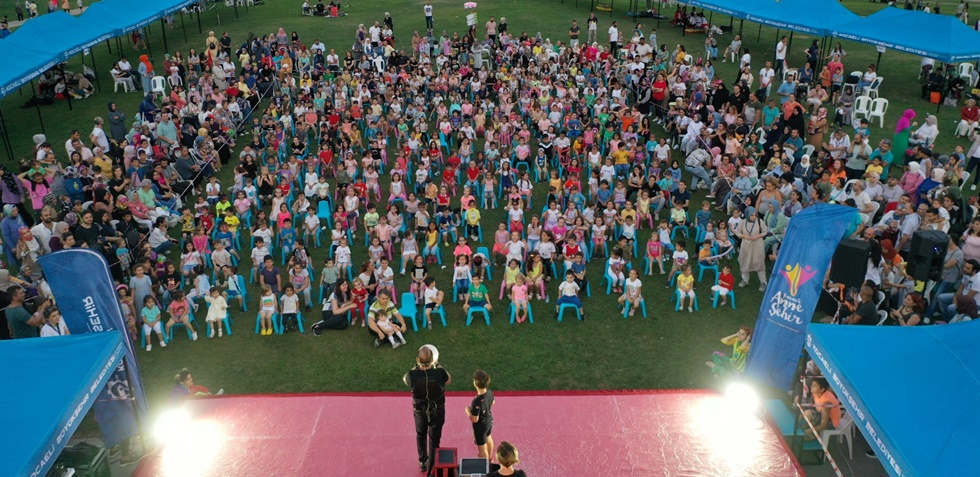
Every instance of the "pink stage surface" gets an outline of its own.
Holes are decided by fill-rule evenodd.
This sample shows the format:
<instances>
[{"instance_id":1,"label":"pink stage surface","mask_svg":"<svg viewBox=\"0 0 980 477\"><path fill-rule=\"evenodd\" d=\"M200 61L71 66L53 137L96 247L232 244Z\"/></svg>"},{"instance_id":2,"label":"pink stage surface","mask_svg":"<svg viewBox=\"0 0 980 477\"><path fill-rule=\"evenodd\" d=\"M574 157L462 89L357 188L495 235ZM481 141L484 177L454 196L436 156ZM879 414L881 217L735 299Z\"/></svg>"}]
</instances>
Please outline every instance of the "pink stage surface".
<instances>
[{"instance_id":1,"label":"pink stage surface","mask_svg":"<svg viewBox=\"0 0 980 477\"><path fill-rule=\"evenodd\" d=\"M671 477L752 476L791 477L805 475L773 425L740 410L718 394L696 391L580 392L495 392L493 437L496 443L507 439L518 447L521 463L517 466L532 476L667 476ZM163 432L168 439L162 449L144 460L133 476L237 476L419 476L410 396L407 392L396 394L249 395L213 397L185 402L186 415L173 417L175 429ZM447 398L447 416L441 446L458 448L460 457L476 457L470 421L463 412L473 395L452 393Z\"/></svg>"}]
</instances>

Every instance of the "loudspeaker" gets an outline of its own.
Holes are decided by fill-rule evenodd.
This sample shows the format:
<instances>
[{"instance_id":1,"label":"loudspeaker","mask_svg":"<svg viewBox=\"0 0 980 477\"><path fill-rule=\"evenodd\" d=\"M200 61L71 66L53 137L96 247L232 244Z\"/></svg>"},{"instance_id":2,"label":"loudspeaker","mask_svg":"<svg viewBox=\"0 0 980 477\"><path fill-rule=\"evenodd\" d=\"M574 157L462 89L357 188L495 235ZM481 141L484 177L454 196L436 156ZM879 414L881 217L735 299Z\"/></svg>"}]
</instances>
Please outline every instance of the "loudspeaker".
<instances>
[{"instance_id":1,"label":"loudspeaker","mask_svg":"<svg viewBox=\"0 0 980 477\"><path fill-rule=\"evenodd\" d=\"M940 231L924 230L914 232L911 242L908 259L907 272L917 281L940 280L949 239L947 234Z\"/></svg>"},{"instance_id":2,"label":"loudspeaker","mask_svg":"<svg viewBox=\"0 0 980 477\"><path fill-rule=\"evenodd\" d=\"M830 280L835 283L841 283L849 287L860 287L864 282L867 271L870 244L862 240L847 239L841 242L833 255L830 272Z\"/></svg>"}]
</instances>

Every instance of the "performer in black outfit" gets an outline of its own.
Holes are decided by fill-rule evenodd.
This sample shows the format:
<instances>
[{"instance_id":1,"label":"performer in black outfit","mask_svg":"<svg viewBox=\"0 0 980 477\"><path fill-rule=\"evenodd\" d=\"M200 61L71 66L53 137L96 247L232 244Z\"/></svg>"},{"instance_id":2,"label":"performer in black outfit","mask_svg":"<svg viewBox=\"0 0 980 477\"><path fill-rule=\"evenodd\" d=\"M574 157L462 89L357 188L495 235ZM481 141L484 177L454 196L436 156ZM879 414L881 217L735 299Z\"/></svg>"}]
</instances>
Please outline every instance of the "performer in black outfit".
<instances>
[{"instance_id":1,"label":"performer in black outfit","mask_svg":"<svg viewBox=\"0 0 980 477\"><path fill-rule=\"evenodd\" d=\"M433 466L435 455L435 449L439 447L442 433L442 428L445 421L445 386L451 383L451 376L447 371L438 365L438 350L433 346L428 344L421 347L418 352L416 365L404 375L403 382L410 387L412 391L414 415L417 437L417 447L419 459L420 471L429 472ZM428 433L428 448L426 437Z\"/></svg>"}]
</instances>

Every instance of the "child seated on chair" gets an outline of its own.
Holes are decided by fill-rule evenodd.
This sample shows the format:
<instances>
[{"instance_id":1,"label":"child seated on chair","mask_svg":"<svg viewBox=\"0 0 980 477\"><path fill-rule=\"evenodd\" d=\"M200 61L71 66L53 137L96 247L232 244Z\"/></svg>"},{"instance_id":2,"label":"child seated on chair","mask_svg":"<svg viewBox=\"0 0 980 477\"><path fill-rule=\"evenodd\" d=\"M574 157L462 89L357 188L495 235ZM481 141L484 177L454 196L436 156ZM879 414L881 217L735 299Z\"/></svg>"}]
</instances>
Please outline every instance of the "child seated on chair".
<instances>
[{"instance_id":1,"label":"child seated on chair","mask_svg":"<svg viewBox=\"0 0 980 477\"><path fill-rule=\"evenodd\" d=\"M663 263L664 248L657 234L651 234L646 245L646 249L647 265L646 274L651 276L654 262L658 265L661 274L665 274Z\"/></svg>"},{"instance_id":2,"label":"child seated on chair","mask_svg":"<svg viewBox=\"0 0 980 477\"><path fill-rule=\"evenodd\" d=\"M515 284L510 289L510 294L515 310L515 318L518 323L522 323L527 319L528 313L529 290L524 276L518 273L515 280Z\"/></svg>"},{"instance_id":3,"label":"child seated on chair","mask_svg":"<svg viewBox=\"0 0 980 477\"><path fill-rule=\"evenodd\" d=\"M698 253L698 261L701 266L713 266L717 264L719 259L712 256L712 242L706 241L701 244L701 248Z\"/></svg>"},{"instance_id":4,"label":"child seated on chair","mask_svg":"<svg viewBox=\"0 0 980 477\"><path fill-rule=\"evenodd\" d=\"M297 318L299 311L299 297L293 284L290 283L285 285L283 295L280 299L280 322L284 333L292 330L297 329Z\"/></svg>"},{"instance_id":5,"label":"child seated on chair","mask_svg":"<svg viewBox=\"0 0 980 477\"><path fill-rule=\"evenodd\" d=\"M610 259L608 261L608 267L606 271L607 278L611 281L612 288L615 293L623 293L620 287L625 281L624 271L627 262L623 258L623 250L618 247L613 249Z\"/></svg>"},{"instance_id":6,"label":"child seated on chair","mask_svg":"<svg viewBox=\"0 0 980 477\"><path fill-rule=\"evenodd\" d=\"M227 249L223 241L215 241L215 249L211 254L211 259L213 267L216 270L223 268L223 267L231 265L231 255Z\"/></svg>"},{"instance_id":7,"label":"child seated on chair","mask_svg":"<svg viewBox=\"0 0 980 477\"><path fill-rule=\"evenodd\" d=\"M465 293L470 287L472 276L469 259L471 255L464 254L456 256L453 274L454 292L458 298L465 298Z\"/></svg>"},{"instance_id":8,"label":"child seated on chair","mask_svg":"<svg viewBox=\"0 0 980 477\"><path fill-rule=\"evenodd\" d=\"M216 287L212 287L205 299L209 306L206 321L210 324L211 330L208 336L214 338L216 331L219 338L223 336L222 320L228 316L228 306L224 297L222 296L220 288Z\"/></svg>"},{"instance_id":9,"label":"child seated on chair","mask_svg":"<svg viewBox=\"0 0 980 477\"><path fill-rule=\"evenodd\" d=\"M588 284L588 280L586 276L587 266L584 260L584 255L580 252L568 257L571 261L568 269L575 274L575 279L581 290L586 290Z\"/></svg>"},{"instance_id":10,"label":"child seated on chair","mask_svg":"<svg viewBox=\"0 0 980 477\"><path fill-rule=\"evenodd\" d=\"M171 332L171 328L178 323L182 324L192 332L192 340L196 340L198 336L190 320L190 304L186 298L182 290L175 290L171 295L171 302L167 309L171 316L165 326L165 332L168 337Z\"/></svg>"},{"instance_id":11,"label":"child seated on chair","mask_svg":"<svg viewBox=\"0 0 980 477\"><path fill-rule=\"evenodd\" d=\"M479 237L480 222L481 216L480 212L476 207L475 201L470 201L469 206L465 213L466 230L465 233L471 240L477 240Z\"/></svg>"},{"instance_id":12,"label":"child seated on chair","mask_svg":"<svg viewBox=\"0 0 980 477\"><path fill-rule=\"evenodd\" d=\"M711 214L710 205L711 205L709 201L703 201L701 209L695 214L695 227L702 229L706 229L708 225L711 221Z\"/></svg>"},{"instance_id":13,"label":"child seated on chair","mask_svg":"<svg viewBox=\"0 0 980 477\"><path fill-rule=\"evenodd\" d=\"M394 297L394 270L390 267L388 258L383 256L380 260L379 264L375 271L375 275L377 279L377 284L376 293L386 289Z\"/></svg>"},{"instance_id":14,"label":"child seated on chair","mask_svg":"<svg viewBox=\"0 0 980 477\"><path fill-rule=\"evenodd\" d=\"M671 227L687 227L687 218L686 211L682 207L680 203L675 202L673 207L670 212Z\"/></svg>"},{"instance_id":15,"label":"child seated on chair","mask_svg":"<svg viewBox=\"0 0 980 477\"><path fill-rule=\"evenodd\" d=\"M465 301L463 307L464 313L468 313L471 308L477 308L481 307L489 311L493 309L489 298L489 291L486 286L482 283L482 277L476 275L471 281L465 297Z\"/></svg>"},{"instance_id":16,"label":"child seated on chair","mask_svg":"<svg viewBox=\"0 0 980 477\"><path fill-rule=\"evenodd\" d=\"M639 278L639 273L637 269L631 269L628 278L625 283L625 290L618 300L619 304L623 306L627 303L630 305L629 316L633 316L643 299L641 295L642 282Z\"/></svg>"},{"instance_id":17,"label":"child seated on chair","mask_svg":"<svg viewBox=\"0 0 980 477\"><path fill-rule=\"evenodd\" d=\"M509 297L510 297L512 288L517 284L517 278L522 276L520 265L520 260L516 259L512 259L508 263L508 267L504 271L504 286Z\"/></svg>"},{"instance_id":18,"label":"child seated on chair","mask_svg":"<svg viewBox=\"0 0 980 477\"><path fill-rule=\"evenodd\" d=\"M456 234L456 222L449 207L441 206L437 212L436 221L437 225L438 225L441 237L445 246L449 247L449 237Z\"/></svg>"},{"instance_id":19,"label":"child seated on chair","mask_svg":"<svg viewBox=\"0 0 980 477\"><path fill-rule=\"evenodd\" d=\"M259 315L260 321L261 335L266 336L273 334L272 316L278 312L278 307L276 298L270 285L263 285L261 290Z\"/></svg>"},{"instance_id":20,"label":"child seated on chair","mask_svg":"<svg viewBox=\"0 0 980 477\"><path fill-rule=\"evenodd\" d=\"M620 249L622 256L623 260L627 262L631 262L633 258L633 247L631 242L627 239L625 235L620 235L616 247Z\"/></svg>"},{"instance_id":21,"label":"child seated on chair","mask_svg":"<svg viewBox=\"0 0 980 477\"><path fill-rule=\"evenodd\" d=\"M681 272L687 264L689 260L689 253L685 250L686 246L685 241L680 240L675 244L675 249L672 255L672 266L669 274L672 279L675 273ZM669 279L666 287L670 286Z\"/></svg>"},{"instance_id":22,"label":"child seated on chair","mask_svg":"<svg viewBox=\"0 0 980 477\"><path fill-rule=\"evenodd\" d=\"M578 294L580 289L575 280L575 275L571 270L567 270L565 276L565 281L559 285L559 291L555 311L556 313L555 318L557 319L559 315L559 311L562 304L570 304L575 306L579 311L582 320L585 320L585 315L584 308Z\"/></svg>"},{"instance_id":23,"label":"child seated on chair","mask_svg":"<svg viewBox=\"0 0 980 477\"><path fill-rule=\"evenodd\" d=\"M728 300L728 296L732 291L734 287L735 281L730 265L726 265L722 268L722 272L718 278L718 283L711 287L713 291L718 293L721 300L720 305L725 306Z\"/></svg>"},{"instance_id":24,"label":"child seated on chair","mask_svg":"<svg viewBox=\"0 0 980 477\"><path fill-rule=\"evenodd\" d=\"M682 274L677 277L677 291L679 303L679 309L683 309L685 301L689 300L687 308L688 312L693 312L693 305L695 297L694 286L694 277L692 273L692 269L690 265L684 265Z\"/></svg>"},{"instance_id":25,"label":"child seated on chair","mask_svg":"<svg viewBox=\"0 0 980 477\"><path fill-rule=\"evenodd\" d=\"M353 286L351 292L355 306L351 311L351 325L355 324L358 318L361 318L362 322L361 328L366 327L366 314L367 302L370 292L365 286L363 282L359 277L355 277L353 281Z\"/></svg>"},{"instance_id":26,"label":"child seated on chair","mask_svg":"<svg viewBox=\"0 0 980 477\"><path fill-rule=\"evenodd\" d=\"M161 327L160 314L161 312L157 305L155 297L147 295L144 299L144 305L141 313L143 333L146 341L146 351L151 351L152 347L152 333L156 332L159 343L161 347L166 347L166 342Z\"/></svg>"},{"instance_id":27,"label":"child seated on chair","mask_svg":"<svg viewBox=\"0 0 980 477\"><path fill-rule=\"evenodd\" d=\"M509 235L506 229L506 224L502 223L498 223L498 229L494 234L494 242L491 253L494 263L497 263L495 259L499 257L505 259L508 252L507 245L509 241Z\"/></svg>"},{"instance_id":28,"label":"child seated on chair","mask_svg":"<svg viewBox=\"0 0 980 477\"><path fill-rule=\"evenodd\" d=\"M239 308L244 310L244 290L241 288L244 283L238 275L238 270L236 266L227 266L222 268L220 273L217 278L216 286L224 290L222 294L225 298L226 302L237 298L239 302Z\"/></svg>"},{"instance_id":29,"label":"child seated on chair","mask_svg":"<svg viewBox=\"0 0 980 477\"><path fill-rule=\"evenodd\" d=\"M432 328L432 312L441 306L444 298L444 293L436 287L434 278L426 276L422 282L421 291L421 295L424 305L424 312L428 330Z\"/></svg>"}]
</instances>

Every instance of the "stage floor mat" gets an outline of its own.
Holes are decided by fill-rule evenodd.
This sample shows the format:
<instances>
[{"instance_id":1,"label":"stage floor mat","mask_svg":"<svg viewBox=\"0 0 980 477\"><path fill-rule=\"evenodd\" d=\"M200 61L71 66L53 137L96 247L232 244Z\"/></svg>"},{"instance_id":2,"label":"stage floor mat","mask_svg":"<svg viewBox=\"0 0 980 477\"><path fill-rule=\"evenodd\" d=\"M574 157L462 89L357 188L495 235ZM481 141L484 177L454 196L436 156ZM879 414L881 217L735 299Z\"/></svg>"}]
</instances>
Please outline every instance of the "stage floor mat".
<instances>
[{"instance_id":1,"label":"stage floor mat","mask_svg":"<svg viewBox=\"0 0 980 477\"><path fill-rule=\"evenodd\" d=\"M648 476L685 477L737 476L742 477L792 477L806 475L771 424L734 407L731 402L711 391L495 392L493 441L510 441L519 449L521 463L517 466L531 476ZM411 399L408 393L391 393L221 396L187 401L183 406L187 421L174 418L164 447L144 459L133 475L140 477L233 476L237 477L300 476L418 476L418 469ZM460 457L476 457L471 425L464 411L474 394L451 393L447 398L447 414L441 447L456 447Z\"/></svg>"}]
</instances>

